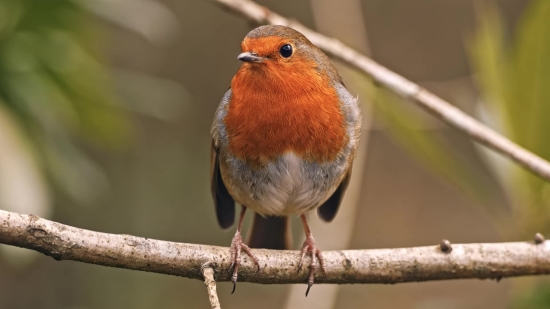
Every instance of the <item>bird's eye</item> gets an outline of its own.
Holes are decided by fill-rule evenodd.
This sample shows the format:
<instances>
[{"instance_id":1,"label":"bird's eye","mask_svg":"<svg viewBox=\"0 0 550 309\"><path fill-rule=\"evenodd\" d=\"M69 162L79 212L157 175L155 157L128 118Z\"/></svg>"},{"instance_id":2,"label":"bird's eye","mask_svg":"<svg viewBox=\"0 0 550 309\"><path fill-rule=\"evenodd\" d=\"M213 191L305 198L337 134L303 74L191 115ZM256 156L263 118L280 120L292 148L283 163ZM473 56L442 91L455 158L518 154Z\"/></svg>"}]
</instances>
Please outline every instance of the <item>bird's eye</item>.
<instances>
[{"instance_id":1,"label":"bird's eye","mask_svg":"<svg viewBox=\"0 0 550 309\"><path fill-rule=\"evenodd\" d=\"M287 58L291 56L293 52L292 46L289 44L285 44L287 45L283 45L280 49L280 53L282 57Z\"/></svg>"}]
</instances>

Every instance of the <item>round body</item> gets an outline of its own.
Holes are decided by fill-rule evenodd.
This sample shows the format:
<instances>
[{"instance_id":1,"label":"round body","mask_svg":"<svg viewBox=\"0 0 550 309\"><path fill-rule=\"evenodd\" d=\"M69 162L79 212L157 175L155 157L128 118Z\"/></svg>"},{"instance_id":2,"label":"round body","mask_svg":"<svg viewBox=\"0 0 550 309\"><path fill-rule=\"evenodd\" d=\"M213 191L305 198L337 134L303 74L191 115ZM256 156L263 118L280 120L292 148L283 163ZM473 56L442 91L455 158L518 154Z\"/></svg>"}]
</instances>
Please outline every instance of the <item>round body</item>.
<instances>
[{"instance_id":1,"label":"round body","mask_svg":"<svg viewBox=\"0 0 550 309\"><path fill-rule=\"evenodd\" d=\"M279 215L302 214L322 205L332 196L345 178L349 178L353 158L358 145L361 125L361 116L357 100L345 88L334 66L327 56L297 31L283 26L264 26L251 31L242 43L242 53L238 58L244 61L217 109L212 128L213 145L221 179L228 192L235 201L262 215Z\"/></svg>"}]
</instances>

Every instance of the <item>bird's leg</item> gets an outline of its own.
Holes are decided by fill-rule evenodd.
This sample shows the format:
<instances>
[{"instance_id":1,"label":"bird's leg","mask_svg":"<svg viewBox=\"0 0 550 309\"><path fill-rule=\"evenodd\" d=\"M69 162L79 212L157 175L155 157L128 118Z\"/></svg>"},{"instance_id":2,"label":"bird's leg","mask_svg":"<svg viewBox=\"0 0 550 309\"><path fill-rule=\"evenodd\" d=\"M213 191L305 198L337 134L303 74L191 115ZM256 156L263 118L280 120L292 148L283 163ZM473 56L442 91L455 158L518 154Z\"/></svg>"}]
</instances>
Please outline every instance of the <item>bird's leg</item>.
<instances>
[{"instance_id":1,"label":"bird's leg","mask_svg":"<svg viewBox=\"0 0 550 309\"><path fill-rule=\"evenodd\" d=\"M251 251L249 247L243 242L241 234L242 225L246 210L246 207L243 206L241 212L238 225L237 230L232 240L231 245L231 265L229 271L233 270L233 274L230 281L234 284L233 289L231 293L233 294L236 288L236 284L238 275L238 270L241 263L241 251L244 250L250 257L257 268L258 272L260 267L259 261L256 257Z\"/></svg>"},{"instance_id":2,"label":"bird's leg","mask_svg":"<svg viewBox=\"0 0 550 309\"><path fill-rule=\"evenodd\" d=\"M305 240L302 247L300 261L298 265L298 269L300 270L303 264L303 259L307 253L311 254L311 258L310 271L308 282L308 287L306 293L306 297L308 294L310 289L314 282L314 275L316 270L318 266L315 257L317 257L322 271L325 272L325 261L322 255L320 250L316 248L315 240L313 237L306 220L305 215L301 215L302 222L306 236Z\"/></svg>"}]
</instances>

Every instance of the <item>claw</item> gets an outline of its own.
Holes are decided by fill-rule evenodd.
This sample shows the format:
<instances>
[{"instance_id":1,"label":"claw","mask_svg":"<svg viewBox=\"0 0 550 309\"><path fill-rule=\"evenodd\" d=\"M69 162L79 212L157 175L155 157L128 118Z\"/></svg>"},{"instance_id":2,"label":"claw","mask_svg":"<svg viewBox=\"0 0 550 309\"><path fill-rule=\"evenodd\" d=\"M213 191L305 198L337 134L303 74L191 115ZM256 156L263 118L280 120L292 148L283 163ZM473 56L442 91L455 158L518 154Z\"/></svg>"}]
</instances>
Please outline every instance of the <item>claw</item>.
<instances>
[{"instance_id":1,"label":"claw","mask_svg":"<svg viewBox=\"0 0 550 309\"><path fill-rule=\"evenodd\" d=\"M308 287L306 291L305 296L307 297L311 287L313 286L313 283L308 283Z\"/></svg>"},{"instance_id":2,"label":"claw","mask_svg":"<svg viewBox=\"0 0 550 309\"><path fill-rule=\"evenodd\" d=\"M243 243L241 235L238 230L232 240L231 247L231 257L232 261L228 272L232 272L230 271L233 270L233 275L232 273L231 281L233 284L233 288L231 294L235 293L238 276L238 272L241 262L241 251L245 252L249 255L256 267L257 271L261 270L260 269L259 261L255 255L253 254L251 250L247 245Z\"/></svg>"},{"instance_id":3,"label":"claw","mask_svg":"<svg viewBox=\"0 0 550 309\"><path fill-rule=\"evenodd\" d=\"M319 261L319 265L323 273L325 273L325 261L322 255L320 250L316 248L315 241L313 237L310 235L306 237L306 239L302 247L300 260L298 266L298 271L300 271L303 265L303 261L306 254L310 254L312 258L310 266L309 265L310 271L308 281L308 287L306 291L306 298L310 290L314 283L314 277L316 270L318 267L317 260Z\"/></svg>"}]
</instances>

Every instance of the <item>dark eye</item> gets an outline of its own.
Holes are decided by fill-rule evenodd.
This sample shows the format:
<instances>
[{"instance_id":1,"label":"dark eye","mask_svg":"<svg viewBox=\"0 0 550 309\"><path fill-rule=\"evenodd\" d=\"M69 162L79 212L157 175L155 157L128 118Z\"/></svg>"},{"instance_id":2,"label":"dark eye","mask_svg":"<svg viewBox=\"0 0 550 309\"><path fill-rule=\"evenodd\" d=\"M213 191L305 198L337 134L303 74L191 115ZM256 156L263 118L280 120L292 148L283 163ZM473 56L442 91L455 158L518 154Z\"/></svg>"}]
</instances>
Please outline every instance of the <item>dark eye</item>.
<instances>
[{"instance_id":1,"label":"dark eye","mask_svg":"<svg viewBox=\"0 0 550 309\"><path fill-rule=\"evenodd\" d=\"M287 45L283 45L280 49L280 53L282 57L287 58L291 56L293 52L292 47L290 44L285 44Z\"/></svg>"}]
</instances>

